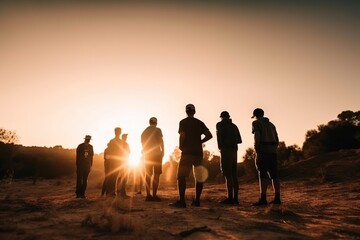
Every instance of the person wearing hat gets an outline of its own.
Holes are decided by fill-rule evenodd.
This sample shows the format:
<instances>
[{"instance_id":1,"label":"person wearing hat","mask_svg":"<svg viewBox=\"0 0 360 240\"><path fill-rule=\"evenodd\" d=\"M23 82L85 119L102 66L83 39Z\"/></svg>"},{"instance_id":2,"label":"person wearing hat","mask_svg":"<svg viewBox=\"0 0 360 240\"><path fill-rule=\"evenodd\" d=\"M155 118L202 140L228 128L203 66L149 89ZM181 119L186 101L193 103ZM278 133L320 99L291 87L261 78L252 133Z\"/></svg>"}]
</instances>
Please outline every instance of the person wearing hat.
<instances>
[{"instance_id":1,"label":"person wearing hat","mask_svg":"<svg viewBox=\"0 0 360 240\"><path fill-rule=\"evenodd\" d=\"M152 116L149 120L149 126L142 132L141 136L142 150L144 158L145 174L145 186L147 195L145 199L147 201L161 201L157 194L159 183L160 174L162 173L162 161L164 154L164 148L163 135L161 129L157 127L158 119ZM152 176L152 196L151 193L150 187L151 185L151 180Z\"/></svg>"},{"instance_id":2,"label":"person wearing hat","mask_svg":"<svg viewBox=\"0 0 360 240\"><path fill-rule=\"evenodd\" d=\"M242 143L241 135L238 128L232 121L228 112L223 110L220 115L221 121L216 124L216 129L218 149L220 150L221 158L221 167L222 173L226 180L226 185L227 189L228 197L221 201L220 203L225 204L239 204L238 197L238 191L239 187L238 183L237 164L237 158L238 144Z\"/></svg>"},{"instance_id":3,"label":"person wearing hat","mask_svg":"<svg viewBox=\"0 0 360 240\"><path fill-rule=\"evenodd\" d=\"M202 162L203 158L203 144L209 140L213 137L211 133L205 124L200 120L194 117L196 112L194 104L188 104L185 108L187 117L183 119L179 122L179 147L181 151L181 157L179 162L177 176L178 182L179 200L169 205L173 207L184 208L186 207L185 197L186 185L186 177L188 177L192 169L194 171L195 189L196 194L193 200L192 206L200 207L200 199L203 187L203 182L200 175L203 172L199 171L196 171L196 169L201 169Z\"/></svg>"},{"instance_id":4,"label":"person wearing hat","mask_svg":"<svg viewBox=\"0 0 360 240\"><path fill-rule=\"evenodd\" d=\"M255 163L257 170L259 174L260 196L258 202L254 203L253 206L267 205L266 192L267 192L268 180L267 182L268 175L271 179L275 194L274 200L269 203L276 204L281 204L280 195L280 185L278 176L277 161L277 148L279 141L278 135L274 124L270 122L268 118L264 117L264 111L260 108L256 108L253 112L252 118L256 118L256 120L252 122L252 132L254 135L254 145L256 153L256 158Z\"/></svg>"},{"instance_id":5,"label":"person wearing hat","mask_svg":"<svg viewBox=\"0 0 360 240\"><path fill-rule=\"evenodd\" d=\"M90 172L93 162L93 158L94 154L93 147L90 143L91 137L90 135L86 135L84 139L85 139L83 143L79 144L76 150L76 164L77 172L76 170L77 175L76 188L76 197L79 198L85 198L85 192L86 192L88 176Z\"/></svg>"}]
</instances>

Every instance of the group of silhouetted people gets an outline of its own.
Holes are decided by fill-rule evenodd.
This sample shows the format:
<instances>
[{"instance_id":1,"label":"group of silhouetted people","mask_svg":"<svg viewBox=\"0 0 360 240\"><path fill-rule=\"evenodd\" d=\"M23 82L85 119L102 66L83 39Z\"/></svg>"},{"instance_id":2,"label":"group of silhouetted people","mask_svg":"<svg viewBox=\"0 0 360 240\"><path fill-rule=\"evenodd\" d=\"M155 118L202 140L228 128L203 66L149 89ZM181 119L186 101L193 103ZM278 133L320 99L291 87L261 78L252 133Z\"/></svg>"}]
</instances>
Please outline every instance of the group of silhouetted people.
<instances>
[{"instance_id":1,"label":"group of silhouetted people","mask_svg":"<svg viewBox=\"0 0 360 240\"><path fill-rule=\"evenodd\" d=\"M196 112L194 104L187 104L185 109L187 116L179 122L179 147L181 151L181 156L178 166L177 175L179 199L168 206L186 208L186 178L193 172L195 183L195 196L192 201L191 206L199 207L204 182L203 151L203 144L213 137L207 126L200 120L194 117ZM275 126L265 117L262 109L256 108L253 112L252 132L254 136L254 145L256 153L255 166L259 174L260 197L252 206L267 205L266 192L268 184L268 176L271 179L275 194L272 204L281 204L280 195L280 186L278 175L276 150L279 142L278 136ZM221 154L221 170L226 181L227 197L219 203L223 204L239 205L239 188L237 168L237 156L238 146L242 141L239 129L232 121L228 112L223 110L220 115L221 121L216 124L217 143ZM104 153L104 162L105 176L101 194L108 196L118 196L122 198L130 198L126 193L126 184L127 178L126 165L131 150L126 140L127 134L121 135L121 128L117 127L115 131L115 137L108 143ZM157 194L160 176L162 172L162 162L164 155L164 145L162 131L157 127L158 119L152 116L149 120L149 125L141 134L142 151L144 160L145 176L146 201L162 201ZM76 152L77 179L76 188L76 198L85 198L87 179L92 165L94 152L90 142L92 136L86 135L84 143L79 145Z\"/></svg>"},{"instance_id":2,"label":"group of silhouetted people","mask_svg":"<svg viewBox=\"0 0 360 240\"><path fill-rule=\"evenodd\" d=\"M118 192L120 197L126 198L130 197L126 193L126 186L127 178L126 165L130 154L130 150L129 146L127 142L127 134L121 135L122 129L118 127L114 129L115 136L107 145L107 147L104 151L104 160L105 178L103 183L101 195L116 196Z\"/></svg>"}]
</instances>

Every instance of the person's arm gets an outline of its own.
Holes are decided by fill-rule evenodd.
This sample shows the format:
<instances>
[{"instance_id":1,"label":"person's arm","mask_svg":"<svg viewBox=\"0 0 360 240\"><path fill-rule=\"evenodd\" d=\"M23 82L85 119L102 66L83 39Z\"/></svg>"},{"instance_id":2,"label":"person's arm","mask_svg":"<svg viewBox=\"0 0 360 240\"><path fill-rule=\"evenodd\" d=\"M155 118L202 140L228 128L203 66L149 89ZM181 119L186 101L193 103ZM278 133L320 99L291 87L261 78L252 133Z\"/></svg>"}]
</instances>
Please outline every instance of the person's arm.
<instances>
[{"instance_id":1,"label":"person's arm","mask_svg":"<svg viewBox=\"0 0 360 240\"><path fill-rule=\"evenodd\" d=\"M180 121L179 126L179 131L178 129L179 137L179 148L182 152L183 149L183 145L185 140L186 135L185 137L185 132L183 130L182 121Z\"/></svg>"},{"instance_id":2,"label":"person's arm","mask_svg":"<svg viewBox=\"0 0 360 240\"><path fill-rule=\"evenodd\" d=\"M237 126L236 125L237 137L237 143L240 144L242 143L242 140L240 132Z\"/></svg>"},{"instance_id":3,"label":"person's arm","mask_svg":"<svg viewBox=\"0 0 360 240\"><path fill-rule=\"evenodd\" d=\"M211 139L213 137L210 131L208 130L204 132L205 137L201 140L201 143L204 143Z\"/></svg>"},{"instance_id":4,"label":"person's arm","mask_svg":"<svg viewBox=\"0 0 360 240\"><path fill-rule=\"evenodd\" d=\"M165 153L164 144L163 137L161 137L160 143L162 151L162 157L164 157L164 151Z\"/></svg>"},{"instance_id":5,"label":"person's arm","mask_svg":"<svg viewBox=\"0 0 360 240\"><path fill-rule=\"evenodd\" d=\"M76 150L76 165L78 165L78 162L79 164L81 154L80 151L81 146L79 145Z\"/></svg>"},{"instance_id":6,"label":"person's arm","mask_svg":"<svg viewBox=\"0 0 360 240\"><path fill-rule=\"evenodd\" d=\"M252 132L254 135L254 147L256 151L259 147L261 139L261 132L259 126L254 122L253 121L252 128Z\"/></svg>"},{"instance_id":7,"label":"person's arm","mask_svg":"<svg viewBox=\"0 0 360 240\"><path fill-rule=\"evenodd\" d=\"M179 149L182 150L183 150L183 145L185 140L186 134L185 136L185 132L180 132L179 141Z\"/></svg>"},{"instance_id":8,"label":"person's arm","mask_svg":"<svg viewBox=\"0 0 360 240\"><path fill-rule=\"evenodd\" d=\"M91 146L91 152L90 150L91 159L90 157L91 161L90 166L94 165L93 164L93 157L94 155L93 146Z\"/></svg>"},{"instance_id":9,"label":"person's arm","mask_svg":"<svg viewBox=\"0 0 360 240\"><path fill-rule=\"evenodd\" d=\"M218 149L221 150L222 146L222 133L221 128L219 124L219 122L216 126L216 128L217 132L216 130L217 139Z\"/></svg>"},{"instance_id":10,"label":"person's arm","mask_svg":"<svg viewBox=\"0 0 360 240\"><path fill-rule=\"evenodd\" d=\"M279 143L279 139L277 131L275 125L274 126L274 130L275 138L278 145Z\"/></svg>"}]
</instances>

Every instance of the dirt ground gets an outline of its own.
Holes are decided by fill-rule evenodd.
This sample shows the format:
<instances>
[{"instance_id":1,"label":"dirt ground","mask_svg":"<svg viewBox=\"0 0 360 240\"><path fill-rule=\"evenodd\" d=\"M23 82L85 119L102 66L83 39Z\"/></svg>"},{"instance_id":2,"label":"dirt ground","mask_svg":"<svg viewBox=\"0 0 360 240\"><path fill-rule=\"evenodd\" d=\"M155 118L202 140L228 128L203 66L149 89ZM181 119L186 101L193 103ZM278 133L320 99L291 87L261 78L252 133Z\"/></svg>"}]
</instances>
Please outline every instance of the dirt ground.
<instances>
[{"instance_id":1,"label":"dirt ground","mask_svg":"<svg viewBox=\"0 0 360 240\"><path fill-rule=\"evenodd\" d=\"M240 183L240 205L236 206L222 205L218 202L226 196L225 185L221 184L212 185L205 184L200 208L190 206L194 191L193 187L186 191L188 208L178 209L167 205L176 200L178 195L175 188L161 188L159 194L162 202L145 202L145 196L137 194L129 189L127 193L133 197L126 199L100 197L101 181L90 179L87 194L87 199L75 199L74 194L74 180L62 179L58 180L39 180L34 186L31 180L18 180L1 184L0 197L0 239L153 239L360 239L360 182L324 183L292 181L282 181L282 195L283 205L277 206L254 207L250 204L258 199L258 183ZM268 200L272 200L273 192L269 189Z\"/></svg>"}]
</instances>

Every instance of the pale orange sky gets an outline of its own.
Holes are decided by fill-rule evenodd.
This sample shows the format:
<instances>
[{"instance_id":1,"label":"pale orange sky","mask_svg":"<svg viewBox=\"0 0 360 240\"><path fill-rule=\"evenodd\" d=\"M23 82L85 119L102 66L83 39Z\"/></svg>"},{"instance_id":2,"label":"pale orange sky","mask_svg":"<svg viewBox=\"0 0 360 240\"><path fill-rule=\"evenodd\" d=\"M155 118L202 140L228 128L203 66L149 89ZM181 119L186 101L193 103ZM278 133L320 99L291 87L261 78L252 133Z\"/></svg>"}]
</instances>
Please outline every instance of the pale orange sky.
<instances>
[{"instance_id":1,"label":"pale orange sky","mask_svg":"<svg viewBox=\"0 0 360 240\"><path fill-rule=\"evenodd\" d=\"M133 158L138 158L140 153L140 134L148 125L148 119L153 116L157 117L164 136L166 152L170 154L178 143L178 123L185 115L185 104L192 103L197 107L196 117L204 121L215 137L207 143L206 149L218 154L215 127L221 111L227 110L240 130L244 142L239 146L239 160L246 148L254 146L251 132L252 112L255 107L263 107L265 114L277 127L280 139L288 145L297 144L302 147L306 131L334 119L343 110L359 111L360 99L358 92L360 88L360 16L358 6L303 6L226 4L111 4L107 3L87 4L55 4L2 4L0 8L0 76L1 84L0 107L0 127L16 131L20 138L20 144L27 146L51 146L60 145L66 148L76 148L86 134L93 135L93 144L97 153L102 152L113 135L113 128L119 126L128 134Z\"/></svg>"}]
</instances>

